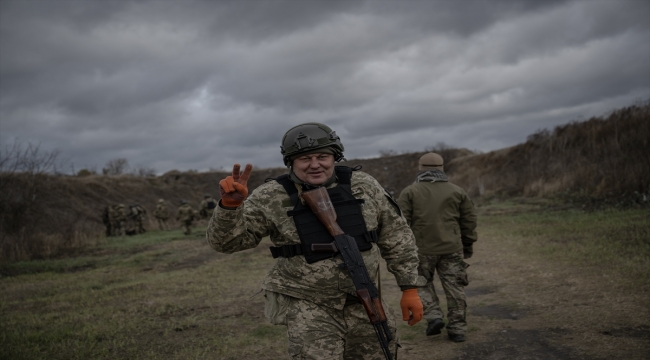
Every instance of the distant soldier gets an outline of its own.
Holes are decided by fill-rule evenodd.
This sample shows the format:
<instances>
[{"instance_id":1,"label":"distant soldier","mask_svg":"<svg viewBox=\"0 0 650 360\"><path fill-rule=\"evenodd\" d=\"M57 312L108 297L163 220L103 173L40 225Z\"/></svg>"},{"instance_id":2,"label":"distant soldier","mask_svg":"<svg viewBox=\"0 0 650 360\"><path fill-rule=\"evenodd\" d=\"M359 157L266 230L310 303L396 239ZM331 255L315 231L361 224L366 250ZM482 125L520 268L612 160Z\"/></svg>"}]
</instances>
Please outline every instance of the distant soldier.
<instances>
[{"instance_id":1,"label":"distant soldier","mask_svg":"<svg viewBox=\"0 0 650 360\"><path fill-rule=\"evenodd\" d=\"M160 230L169 230L167 222L170 216L168 207L164 199L159 199L154 214L157 220Z\"/></svg>"},{"instance_id":2,"label":"distant soldier","mask_svg":"<svg viewBox=\"0 0 650 360\"><path fill-rule=\"evenodd\" d=\"M194 219L198 219L198 215L196 211L190 206L186 200L181 200L181 205L178 210L176 220L181 222L182 227L185 235L191 235L191 226Z\"/></svg>"},{"instance_id":3,"label":"distant soldier","mask_svg":"<svg viewBox=\"0 0 650 360\"><path fill-rule=\"evenodd\" d=\"M110 225L111 231L110 236L118 236L118 230L119 224L117 220L117 205L110 205L107 207L108 213L108 217Z\"/></svg>"},{"instance_id":4,"label":"distant soldier","mask_svg":"<svg viewBox=\"0 0 650 360\"><path fill-rule=\"evenodd\" d=\"M111 207L110 205L104 208L102 212L102 221L106 228L106 234L105 232L106 237L114 236L113 235L113 229L111 216L111 211L108 210L112 208Z\"/></svg>"},{"instance_id":5,"label":"distant soldier","mask_svg":"<svg viewBox=\"0 0 650 360\"><path fill-rule=\"evenodd\" d=\"M211 218L215 208L216 208L217 204L216 200L213 199L210 194L205 194L204 196L204 200L200 202L199 209L199 213L202 219L209 219Z\"/></svg>"},{"instance_id":6,"label":"distant soldier","mask_svg":"<svg viewBox=\"0 0 650 360\"><path fill-rule=\"evenodd\" d=\"M126 225L128 216L127 211L125 205L120 203L114 209L113 225L114 229L114 236L122 236L126 235Z\"/></svg>"},{"instance_id":7,"label":"distant soldier","mask_svg":"<svg viewBox=\"0 0 650 360\"><path fill-rule=\"evenodd\" d=\"M134 205L130 205L130 211L129 215L133 223L133 229L136 234L140 234L146 232L146 231L143 225L145 219L146 211L141 205L137 204L132 204Z\"/></svg>"},{"instance_id":8,"label":"distant soldier","mask_svg":"<svg viewBox=\"0 0 650 360\"><path fill-rule=\"evenodd\" d=\"M418 272L426 278L427 284L419 290L424 308L424 317L428 322L426 336L439 335L445 326L443 315L433 283L434 274L437 272L447 299L447 333L450 340L456 342L463 342L467 331L466 314L466 297L463 289L468 283L466 269L469 265L463 261L473 255L473 244L477 239L477 216L472 202L462 188L449 182L444 170L442 157L435 153L427 153L419 159L419 172L415 182L407 187L401 192L398 202L409 225L414 233L419 257Z\"/></svg>"}]
</instances>

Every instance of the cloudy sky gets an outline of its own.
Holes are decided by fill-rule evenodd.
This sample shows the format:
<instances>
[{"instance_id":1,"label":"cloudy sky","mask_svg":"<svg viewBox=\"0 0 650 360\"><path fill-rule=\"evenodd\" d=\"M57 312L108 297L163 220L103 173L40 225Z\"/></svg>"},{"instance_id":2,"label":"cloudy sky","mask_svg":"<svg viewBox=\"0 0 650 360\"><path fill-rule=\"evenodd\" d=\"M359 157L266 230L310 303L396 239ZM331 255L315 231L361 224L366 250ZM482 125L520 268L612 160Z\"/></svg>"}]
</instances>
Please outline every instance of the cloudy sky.
<instances>
[{"instance_id":1,"label":"cloudy sky","mask_svg":"<svg viewBox=\"0 0 650 360\"><path fill-rule=\"evenodd\" d=\"M0 141L5 147L16 139L59 150L78 170L85 167L101 170L109 159L126 158L132 166L147 166L157 171L227 169L236 161L262 167L282 167L279 143L285 131L296 124L314 121L328 124L342 137L348 159L379 156L380 152L422 151L439 143L488 152L520 143L537 130L605 114L618 108L650 99L650 0L564 0L300 1L74 1L0 0Z\"/></svg>"}]
</instances>

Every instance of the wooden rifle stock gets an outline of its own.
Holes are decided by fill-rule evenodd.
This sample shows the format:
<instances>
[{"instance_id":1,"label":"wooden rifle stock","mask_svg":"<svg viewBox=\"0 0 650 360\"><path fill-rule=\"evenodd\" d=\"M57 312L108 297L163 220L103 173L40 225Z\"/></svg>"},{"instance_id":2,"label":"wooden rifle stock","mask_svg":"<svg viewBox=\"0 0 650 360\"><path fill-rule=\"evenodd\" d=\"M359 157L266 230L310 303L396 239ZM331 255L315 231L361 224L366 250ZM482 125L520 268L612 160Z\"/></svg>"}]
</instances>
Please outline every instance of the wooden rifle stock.
<instances>
[{"instance_id":1,"label":"wooden rifle stock","mask_svg":"<svg viewBox=\"0 0 650 360\"><path fill-rule=\"evenodd\" d=\"M334 238L334 242L327 244L312 244L312 251L316 252L323 251L339 251L349 272L356 289L356 293L367 313L369 319L374 328L386 359L392 360L393 358L388 346L392 338L387 322L387 318L376 287L370 278L361 254L353 237L345 234L336 221L337 215L328 193L324 187L320 187L313 190L302 192L301 196L327 230Z\"/></svg>"},{"instance_id":2,"label":"wooden rifle stock","mask_svg":"<svg viewBox=\"0 0 650 360\"><path fill-rule=\"evenodd\" d=\"M301 196L310 208L332 236L342 235L344 233L336 221L337 219L337 215L335 211L326 189L323 187L319 187L313 190L302 192Z\"/></svg>"}]
</instances>

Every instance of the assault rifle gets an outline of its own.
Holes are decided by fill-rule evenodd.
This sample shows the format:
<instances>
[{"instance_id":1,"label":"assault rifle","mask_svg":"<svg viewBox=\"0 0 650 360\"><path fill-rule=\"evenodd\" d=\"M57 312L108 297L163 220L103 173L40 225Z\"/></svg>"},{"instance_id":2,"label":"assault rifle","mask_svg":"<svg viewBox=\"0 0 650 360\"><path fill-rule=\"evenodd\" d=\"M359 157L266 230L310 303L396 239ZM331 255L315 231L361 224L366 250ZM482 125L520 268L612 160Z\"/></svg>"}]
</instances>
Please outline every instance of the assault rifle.
<instances>
[{"instance_id":1,"label":"assault rifle","mask_svg":"<svg viewBox=\"0 0 650 360\"><path fill-rule=\"evenodd\" d=\"M370 278L361 254L354 238L345 234L336 221L337 216L327 191L323 186L313 190L302 192L301 196L320 221L334 238L334 242L329 244L312 244L312 252L340 252L356 289L356 293L364 307L377 335L386 359L393 360L392 355L389 350L388 345L392 338L387 322L386 315L379 297L379 291Z\"/></svg>"}]
</instances>

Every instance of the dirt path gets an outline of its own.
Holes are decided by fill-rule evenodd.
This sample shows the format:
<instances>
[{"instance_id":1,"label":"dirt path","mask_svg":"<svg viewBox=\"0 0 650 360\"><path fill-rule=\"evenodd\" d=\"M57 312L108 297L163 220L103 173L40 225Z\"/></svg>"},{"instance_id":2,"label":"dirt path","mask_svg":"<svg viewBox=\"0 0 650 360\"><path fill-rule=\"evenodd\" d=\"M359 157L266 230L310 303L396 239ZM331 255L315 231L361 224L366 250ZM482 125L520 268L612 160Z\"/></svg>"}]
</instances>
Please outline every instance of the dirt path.
<instances>
[{"instance_id":1,"label":"dirt path","mask_svg":"<svg viewBox=\"0 0 650 360\"><path fill-rule=\"evenodd\" d=\"M471 264L469 269L470 285L465 289L468 300L468 325L467 342L458 344L449 341L444 330L442 336L428 338L424 335L426 324L422 322L413 327L401 326L400 331L403 347L398 358L405 359L582 359L648 359L650 352L650 315L648 311L648 286L630 288L631 279L621 279L614 270L607 267L577 267L573 264L561 263L535 254L513 239L483 237L475 246L475 255L466 261ZM394 310L399 310L399 289L386 271L382 269L384 293ZM439 297L443 292L438 281L437 286ZM443 310L446 305L443 298Z\"/></svg>"}]
</instances>

